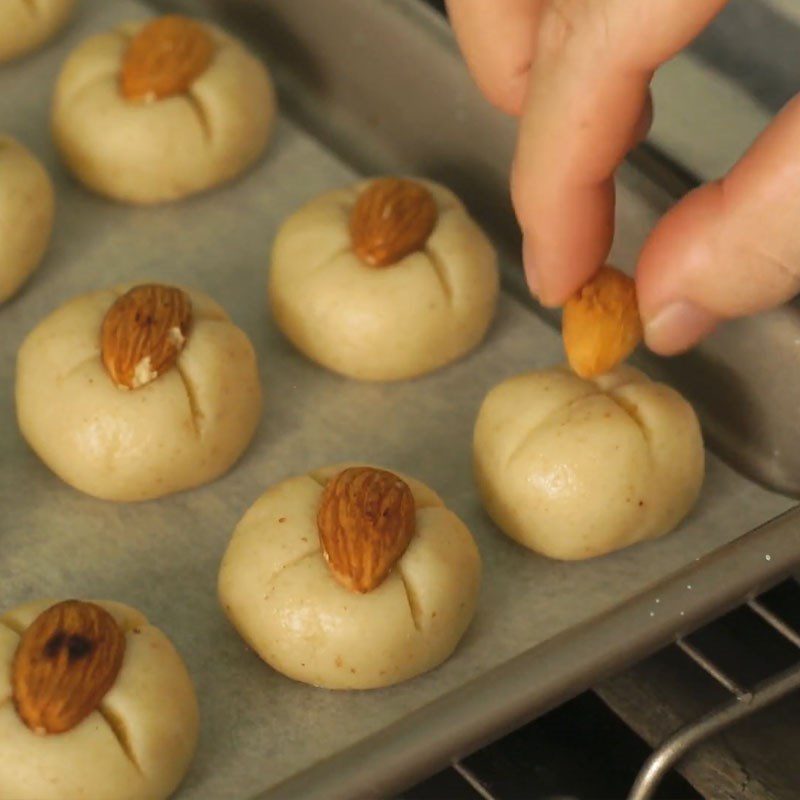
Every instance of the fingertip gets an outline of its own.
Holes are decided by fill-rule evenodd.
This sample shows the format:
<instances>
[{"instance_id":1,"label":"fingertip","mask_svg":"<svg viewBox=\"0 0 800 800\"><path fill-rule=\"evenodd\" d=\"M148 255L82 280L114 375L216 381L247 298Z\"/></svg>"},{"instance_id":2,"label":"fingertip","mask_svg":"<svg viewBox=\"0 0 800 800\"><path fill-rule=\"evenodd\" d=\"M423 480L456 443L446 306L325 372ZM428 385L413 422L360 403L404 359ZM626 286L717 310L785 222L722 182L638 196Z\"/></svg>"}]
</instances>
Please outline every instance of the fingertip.
<instances>
[{"instance_id":1,"label":"fingertip","mask_svg":"<svg viewBox=\"0 0 800 800\"><path fill-rule=\"evenodd\" d=\"M645 321L644 330L645 342L649 349L658 354L668 356L685 352L715 330L720 321L716 315L688 301L680 300L669 304L656 313L654 317Z\"/></svg>"},{"instance_id":2,"label":"fingertip","mask_svg":"<svg viewBox=\"0 0 800 800\"><path fill-rule=\"evenodd\" d=\"M560 307L579 289L588 278L583 278L568 267L572 266L568 261L565 265L560 263L555 249L535 244L531 236L526 236L523 240L523 263L527 283L532 293L541 305L550 308ZM590 269L587 276L593 274Z\"/></svg>"},{"instance_id":3,"label":"fingertip","mask_svg":"<svg viewBox=\"0 0 800 800\"><path fill-rule=\"evenodd\" d=\"M560 307L587 282L607 259L613 237L613 218L614 212L613 183L609 182L600 186L567 188L565 192L555 193L535 180L534 176L527 178L515 163L512 184L512 193L517 216L523 229L523 261L528 284L545 307Z\"/></svg>"},{"instance_id":4,"label":"fingertip","mask_svg":"<svg viewBox=\"0 0 800 800\"><path fill-rule=\"evenodd\" d=\"M719 240L718 230L722 200L719 187L709 184L691 192L660 220L646 241L639 257L636 273L637 289L640 310L645 321L652 320L667 306L680 301L691 301L695 306L719 313L719 309L713 307L714 293L699 291L702 277L719 273L715 266L718 262L715 243Z\"/></svg>"},{"instance_id":5,"label":"fingertip","mask_svg":"<svg viewBox=\"0 0 800 800\"><path fill-rule=\"evenodd\" d=\"M526 72L514 73L511 77L504 75L498 77L479 74L473 76L479 89L489 103L495 108L508 116L517 117L521 116L524 99L527 79Z\"/></svg>"},{"instance_id":6,"label":"fingertip","mask_svg":"<svg viewBox=\"0 0 800 800\"><path fill-rule=\"evenodd\" d=\"M523 237L522 249L523 265L524 270L528 287L532 295L541 302L540 290L540 286L534 250L529 240L525 237Z\"/></svg>"},{"instance_id":7,"label":"fingertip","mask_svg":"<svg viewBox=\"0 0 800 800\"><path fill-rule=\"evenodd\" d=\"M643 321L645 344L656 354L668 356L685 352L711 333L721 321L721 315L704 303L705 295L697 290L697 276L706 272L714 261L714 241L720 200L718 186L708 185L691 193L662 218L644 245L636 272L638 302Z\"/></svg>"}]
</instances>

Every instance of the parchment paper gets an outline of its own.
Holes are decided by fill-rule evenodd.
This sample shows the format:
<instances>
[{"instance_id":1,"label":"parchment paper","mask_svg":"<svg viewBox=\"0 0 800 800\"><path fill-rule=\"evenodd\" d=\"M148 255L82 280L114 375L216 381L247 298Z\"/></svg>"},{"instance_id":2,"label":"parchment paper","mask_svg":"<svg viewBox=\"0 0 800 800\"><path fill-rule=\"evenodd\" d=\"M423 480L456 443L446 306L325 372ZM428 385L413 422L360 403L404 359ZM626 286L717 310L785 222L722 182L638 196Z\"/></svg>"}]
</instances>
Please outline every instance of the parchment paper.
<instances>
[{"instance_id":1,"label":"parchment paper","mask_svg":"<svg viewBox=\"0 0 800 800\"><path fill-rule=\"evenodd\" d=\"M56 233L47 259L20 296L0 309L0 603L4 609L42 595L112 598L138 607L168 633L183 654L196 683L203 717L198 757L178 796L188 800L244 799L373 732L496 665L632 597L690 561L739 536L792 505L786 498L763 491L710 456L701 502L682 528L668 537L590 563L560 564L533 556L499 534L480 509L470 475L471 430L481 399L492 386L514 373L559 362L563 358L557 333L511 298L502 298L497 321L485 345L460 363L427 378L398 385L362 385L330 374L305 361L283 340L266 313L265 288L269 246L284 215L315 194L357 177L288 119L281 120L266 158L241 181L202 197L159 209L131 209L95 198L76 185L59 164L49 137L48 108L52 85L65 53L87 34L145 13L134 3L84 0L78 20L57 43L35 56L0 69L0 129L21 139L45 161L59 188ZM269 484L293 474L343 459L361 459L411 473L435 488L474 531L484 560L485 580L477 619L455 654L441 669L393 689L361 693L334 693L294 683L272 671L247 649L222 616L216 600L216 569L235 522ZM14 355L24 335L50 310L73 295L108 284L144 279L191 284L217 298L251 337L258 352L266 398L264 418L253 445L229 475L209 486L154 502L121 506L91 499L62 484L26 447L15 424L13 393Z\"/></svg>"}]
</instances>

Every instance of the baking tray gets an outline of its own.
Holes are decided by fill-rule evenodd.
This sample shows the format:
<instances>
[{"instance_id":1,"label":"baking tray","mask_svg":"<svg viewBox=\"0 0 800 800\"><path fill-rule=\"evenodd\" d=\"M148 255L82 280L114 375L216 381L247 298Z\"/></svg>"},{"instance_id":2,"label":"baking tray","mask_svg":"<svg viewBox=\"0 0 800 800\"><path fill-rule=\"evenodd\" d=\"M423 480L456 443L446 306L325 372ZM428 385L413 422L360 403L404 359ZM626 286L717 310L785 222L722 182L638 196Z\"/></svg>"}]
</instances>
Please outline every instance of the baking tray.
<instances>
[{"instance_id":1,"label":"baking tray","mask_svg":"<svg viewBox=\"0 0 800 800\"><path fill-rule=\"evenodd\" d=\"M44 159L58 186L57 227L49 256L23 292L0 310L0 608L45 595L109 597L137 606L168 633L184 655L198 688L203 726L197 759L177 796L188 799L383 797L560 701L786 574L800 558L800 526L795 513L788 498L760 487L709 453L707 478L700 503L684 525L670 536L589 563L563 564L533 556L499 534L479 508L470 473L470 430L487 389L512 374L562 360L558 331L523 301L505 184L513 137L512 124L489 111L471 86L444 25L415 2L364 3L359 0L286 0L163 4L211 14L263 52L277 76L284 110L267 157L241 181L202 197L160 208L140 209L110 204L83 191L63 172L49 139L48 108L52 83L67 52L87 34L148 13L146 6L127 1L85 0L68 33L42 53L0 70L0 127L25 142ZM451 660L433 672L392 689L349 694L319 690L284 679L247 650L218 609L215 588L218 563L237 519L268 484L308 468L345 459L363 459L413 474L436 488L476 535L485 565L485 582L475 622ZM217 298L254 340L267 396L264 418L254 443L234 470L213 485L153 502L122 506L86 497L59 482L25 446L13 421L14 353L28 330L62 300L98 286L146 278L193 285ZM496 322L484 346L456 365L420 380L394 385L364 385L331 375L301 358L281 337L266 313L265 284L269 245L283 217L303 201L368 171L399 169L426 173L455 187L495 237L501 250L506 285ZM667 197L637 169L626 168L619 183L617 260L628 264Z\"/></svg>"}]
</instances>

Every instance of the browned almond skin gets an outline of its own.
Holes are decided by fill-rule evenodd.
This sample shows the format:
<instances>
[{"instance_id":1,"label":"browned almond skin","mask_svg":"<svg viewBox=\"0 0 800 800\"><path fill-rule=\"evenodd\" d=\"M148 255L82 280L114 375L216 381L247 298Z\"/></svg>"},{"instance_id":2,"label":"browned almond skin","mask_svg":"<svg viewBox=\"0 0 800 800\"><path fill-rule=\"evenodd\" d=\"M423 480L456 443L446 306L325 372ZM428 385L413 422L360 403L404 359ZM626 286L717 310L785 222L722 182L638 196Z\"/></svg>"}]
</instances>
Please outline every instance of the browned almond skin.
<instances>
[{"instance_id":1,"label":"browned almond skin","mask_svg":"<svg viewBox=\"0 0 800 800\"><path fill-rule=\"evenodd\" d=\"M437 222L438 212L434 198L426 187L412 180L387 177L375 180L361 192L351 213L350 220L350 234L354 251L366 264L376 267L384 267L392 265L411 253L423 249Z\"/></svg>"},{"instance_id":2,"label":"browned almond skin","mask_svg":"<svg viewBox=\"0 0 800 800\"><path fill-rule=\"evenodd\" d=\"M411 491L405 482L391 472L367 467L348 468L331 479L324 490L317 517L318 528L324 556L334 576L341 585L354 592L366 593L380 585L406 550L415 532L415 503Z\"/></svg>"},{"instance_id":3,"label":"browned almond skin","mask_svg":"<svg viewBox=\"0 0 800 800\"><path fill-rule=\"evenodd\" d=\"M187 293L177 288L155 284L136 286L117 299L105 315L101 328L101 358L108 373L117 386L127 389L136 389L155 379L173 366L185 344L192 318L191 301Z\"/></svg>"},{"instance_id":4,"label":"browned almond skin","mask_svg":"<svg viewBox=\"0 0 800 800\"><path fill-rule=\"evenodd\" d=\"M104 609L92 603L70 600L52 606L39 615L23 634L12 664L12 681L13 699L17 712L24 723L33 731L40 734L59 734L71 730L96 709L113 685L121 668L125 652L125 636L114 618Z\"/></svg>"},{"instance_id":5,"label":"browned almond skin","mask_svg":"<svg viewBox=\"0 0 800 800\"><path fill-rule=\"evenodd\" d=\"M562 320L562 335L568 360L574 372L582 378L591 378L604 374L614 368L631 354L641 340L643 331L638 309L635 284L631 278L613 267L603 266L584 287L565 304Z\"/></svg>"},{"instance_id":6,"label":"browned almond skin","mask_svg":"<svg viewBox=\"0 0 800 800\"><path fill-rule=\"evenodd\" d=\"M184 93L189 89L191 85L209 66L214 56L215 46L211 36L201 24L189 18L177 15L169 15L154 19L141 28L131 41L124 55L120 77L120 90L125 98L132 101L157 100Z\"/></svg>"}]
</instances>

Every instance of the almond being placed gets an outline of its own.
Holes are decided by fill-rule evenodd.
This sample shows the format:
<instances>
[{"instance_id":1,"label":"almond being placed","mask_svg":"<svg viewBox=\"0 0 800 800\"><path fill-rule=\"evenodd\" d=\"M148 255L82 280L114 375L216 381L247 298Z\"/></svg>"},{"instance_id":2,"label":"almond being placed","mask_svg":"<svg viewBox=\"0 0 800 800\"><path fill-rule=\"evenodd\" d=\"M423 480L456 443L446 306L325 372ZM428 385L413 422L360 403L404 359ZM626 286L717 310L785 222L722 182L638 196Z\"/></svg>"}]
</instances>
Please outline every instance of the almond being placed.
<instances>
[{"instance_id":1,"label":"almond being placed","mask_svg":"<svg viewBox=\"0 0 800 800\"><path fill-rule=\"evenodd\" d=\"M608 372L629 357L642 339L643 329L638 309L634 280L613 267L604 266L596 274L578 293L568 300L563 309L562 326L562 335L569 364L577 375L584 378L591 378Z\"/></svg>"},{"instance_id":2,"label":"almond being placed","mask_svg":"<svg viewBox=\"0 0 800 800\"><path fill-rule=\"evenodd\" d=\"M392 381L413 378L445 366L467 354L483 340L497 307L499 283L496 254L491 243L460 200L449 189L426 179L379 177L318 196L294 213L282 224L273 246L269 277L269 301L273 318L287 338L308 358L331 370L359 380Z\"/></svg>"},{"instance_id":3,"label":"almond being placed","mask_svg":"<svg viewBox=\"0 0 800 800\"><path fill-rule=\"evenodd\" d=\"M436 224L438 213L436 204L429 190L423 185L412 180L387 177L374 180L361 193L350 215L350 231L354 252L370 266L384 267L393 265L409 254L423 249Z\"/></svg>"},{"instance_id":4,"label":"almond being placed","mask_svg":"<svg viewBox=\"0 0 800 800\"><path fill-rule=\"evenodd\" d=\"M225 473L243 453L255 433L261 415L262 391L255 352L247 336L211 298L197 291L157 283L100 290L74 298L47 316L25 339L17 357L16 402L18 424L27 442L56 475L75 488L102 499L126 502L157 498L206 483Z\"/></svg>"},{"instance_id":5,"label":"almond being placed","mask_svg":"<svg viewBox=\"0 0 800 800\"><path fill-rule=\"evenodd\" d=\"M24 633L14 658L12 669L13 699L18 713L27 726L36 733L47 734L63 733L73 728L96 709L117 678L125 654L125 638L117 623L107 611L95 604L70 599L52 606L42 613Z\"/></svg>"},{"instance_id":6,"label":"almond being placed","mask_svg":"<svg viewBox=\"0 0 800 800\"><path fill-rule=\"evenodd\" d=\"M120 87L123 95L130 100L157 100L186 92L192 84L209 66L214 55L215 46L212 38L201 24L189 18L178 15L168 15L153 20L142 27L129 43L123 58L120 76Z\"/></svg>"},{"instance_id":7,"label":"almond being placed","mask_svg":"<svg viewBox=\"0 0 800 800\"><path fill-rule=\"evenodd\" d=\"M246 642L273 668L293 679L332 689L366 689L392 685L437 667L453 653L475 613L482 567L478 550L468 529L433 490L414 478L370 465L332 465L281 482L267 489L238 523L219 568L218 591L224 612Z\"/></svg>"},{"instance_id":8,"label":"almond being placed","mask_svg":"<svg viewBox=\"0 0 800 800\"><path fill-rule=\"evenodd\" d=\"M101 328L101 350L103 363L112 379L120 388L135 389L148 384L173 366L185 344L192 318L190 297L181 289L157 284L148 284L132 288L115 301L105 316Z\"/></svg>"},{"instance_id":9,"label":"almond being placed","mask_svg":"<svg viewBox=\"0 0 800 800\"><path fill-rule=\"evenodd\" d=\"M337 580L349 590L362 593L369 592L381 584L409 546L415 530L415 509L413 496L406 482L389 472L366 467L346 469L328 483L322 497L317 519L319 534L324 556Z\"/></svg>"},{"instance_id":10,"label":"almond being placed","mask_svg":"<svg viewBox=\"0 0 800 800\"><path fill-rule=\"evenodd\" d=\"M197 744L199 729L198 705L192 681L181 658L167 637L137 610L114 601L78 599L62 600L40 599L0 614L0 674L0 799L11 800L164 800L172 795L188 769Z\"/></svg>"}]
</instances>

